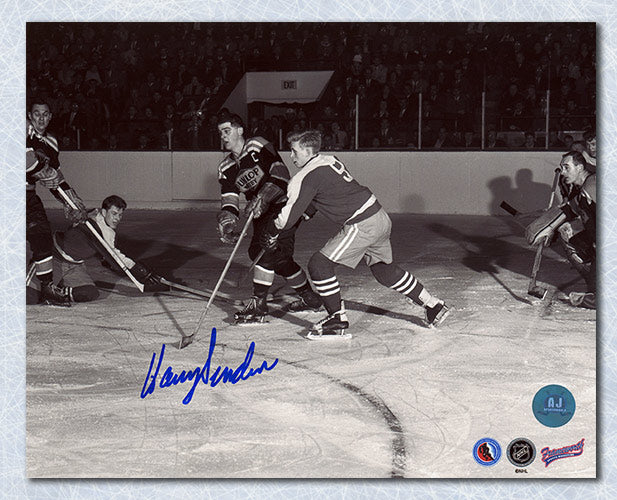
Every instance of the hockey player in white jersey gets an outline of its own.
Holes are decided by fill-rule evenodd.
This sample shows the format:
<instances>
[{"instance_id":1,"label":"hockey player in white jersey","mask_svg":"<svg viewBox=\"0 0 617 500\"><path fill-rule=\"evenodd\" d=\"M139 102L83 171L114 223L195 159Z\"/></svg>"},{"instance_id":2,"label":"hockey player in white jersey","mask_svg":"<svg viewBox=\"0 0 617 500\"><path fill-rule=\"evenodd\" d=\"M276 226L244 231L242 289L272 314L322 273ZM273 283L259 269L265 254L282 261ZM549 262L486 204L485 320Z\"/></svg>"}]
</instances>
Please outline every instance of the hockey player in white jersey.
<instances>
[{"instance_id":1,"label":"hockey player in white jersey","mask_svg":"<svg viewBox=\"0 0 617 500\"><path fill-rule=\"evenodd\" d=\"M349 324L335 271L336 265L343 265L353 269L364 259L378 282L402 294L410 301L425 308L426 324L431 327L439 325L450 311L443 301L429 293L416 277L393 263L390 239L391 220L374 195L368 188L359 184L335 156L320 154L321 138L319 131L310 131L292 134L288 138L293 163L302 170L290 180L287 192L288 200L278 216L263 235L261 243L265 249L276 248L278 233L294 226L310 204L327 218L341 225L340 229L309 261L308 270L316 290L323 300L328 316L313 326L308 338L343 335Z\"/></svg>"}]
</instances>

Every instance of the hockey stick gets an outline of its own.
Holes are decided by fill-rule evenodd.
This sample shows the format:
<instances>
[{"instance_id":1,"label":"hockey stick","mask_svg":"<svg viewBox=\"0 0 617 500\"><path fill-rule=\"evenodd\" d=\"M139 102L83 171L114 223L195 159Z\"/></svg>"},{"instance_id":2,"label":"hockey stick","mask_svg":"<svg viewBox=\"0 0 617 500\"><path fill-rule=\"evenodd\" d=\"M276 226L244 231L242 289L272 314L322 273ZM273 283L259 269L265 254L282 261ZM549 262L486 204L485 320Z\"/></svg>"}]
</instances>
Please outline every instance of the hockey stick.
<instances>
[{"instance_id":1,"label":"hockey stick","mask_svg":"<svg viewBox=\"0 0 617 500\"><path fill-rule=\"evenodd\" d=\"M32 280L35 274L36 268L36 264L34 261L29 268L27 272L26 281L26 287L28 287Z\"/></svg>"},{"instance_id":2,"label":"hockey stick","mask_svg":"<svg viewBox=\"0 0 617 500\"><path fill-rule=\"evenodd\" d=\"M166 278L161 277L160 282L175 289L196 295L204 298L208 298L212 295L213 291L207 288L203 290L193 288L167 280ZM230 302L234 304L239 305L242 301L235 299L230 295L219 291L217 294L218 298L224 301Z\"/></svg>"},{"instance_id":3,"label":"hockey stick","mask_svg":"<svg viewBox=\"0 0 617 500\"><path fill-rule=\"evenodd\" d=\"M240 286L244 280L248 277L265 253L267 251L263 248L252 262L250 266L246 272L240 275L240 276L234 284L232 285L236 288L240 287Z\"/></svg>"},{"instance_id":4,"label":"hockey stick","mask_svg":"<svg viewBox=\"0 0 617 500\"><path fill-rule=\"evenodd\" d=\"M524 229L527 227L519 221L518 217L523 214L520 212L505 201L501 201L500 208L507 212L514 217L514 220L516 224L520 227Z\"/></svg>"},{"instance_id":5,"label":"hockey stick","mask_svg":"<svg viewBox=\"0 0 617 500\"><path fill-rule=\"evenodd\" d=\"M163 284L176 289L202 297L207 298L211 297L211 291L208 292L192 288L187 286L172 282L163 277L161 277L159 281Z\"/></svg>"},{"instance_id":6,"label":"hockey stick","mask_svg":"<svg viewBox=\"0 0 617 500\"><path fill-rule=\"evenodd\" d=\"M199 331L209 309L221 285L237 251L243 239L246 234L255 214L251 211L228 260L210 297L209 300L200 317L196 327L192 334L187 336L183 334L179 347L180 350L191 344Z\"/></svg>"},{"instance_id":7,"label":"hockey stick","mask_svg":"<svg viewBox=\"0 0 617 500\"><path fill-rule=\"evenodd\" d=\"M115 251L96 229L95 229L90 220L86 220L85 225L96 238L129 278L141 292L144 292L144 285L136 279ZM79 210L73 201L61 187L57 187L57 191L61 197L70 208L74 210Z\"/></svg>"},{"instance_id":8,"label":"hockey stick","mask_svg":"<svg viewBox=\"0 0 617 500\"><path fill-rule=\"evenodd\" d=\"M546 293L546 288L540 287L536 285L537 276L540 266L544 249L547 245L550 238L546 237L539 244L535 254L532 270L528 287L528 294L538 298L542 299Z\"/></svg>"},{"instance_id":9,"label":"hockey stick","mask_svg":"<svg viewBox=\"0 0 617 500\"><path fill-rule=\"evenodd\" d=\"M538 298L542 298L546 292L546 290L536 285L536 279L540 266L543 250L547 243L546 237L538 246L534 257L534 261L528 287L528 294ZM522 213L504 201L500 205L501 208L513 216L516 223L525 230L526 226L517 219Z\"/></svg>"},{"instance_id":10,"label":"hockey stick","mask_svg":"<svg viewBox=\"0 0 617 500\"><path fill-rule=\"evenodd\" d=\"M528 294L541 299L546 295L548 289L537 286L536 282L537 280L537 275L539 271L544 249L547 247L550 241L550 237L546 236L540 243L536 251L528 288ZM553 181L551 195L547 209L551 209L555 198L555 194L559 179L560 169L556 169Z\"/></svg>"}]
</instances>

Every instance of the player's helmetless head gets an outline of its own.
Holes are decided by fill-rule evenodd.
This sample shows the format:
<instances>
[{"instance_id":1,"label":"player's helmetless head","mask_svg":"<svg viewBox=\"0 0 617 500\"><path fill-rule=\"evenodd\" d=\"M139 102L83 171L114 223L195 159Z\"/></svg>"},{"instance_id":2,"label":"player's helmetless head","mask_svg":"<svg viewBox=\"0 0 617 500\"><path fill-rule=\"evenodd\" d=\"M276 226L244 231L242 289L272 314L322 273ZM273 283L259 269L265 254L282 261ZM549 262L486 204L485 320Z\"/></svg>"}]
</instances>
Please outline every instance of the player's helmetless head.
<instances>
[{"instance_id":1,"label":"player's helmetless head","mask_svg":"<svg viewBox=\"0 0 617 500\"><path fill-rule=\"evenodd\" d=\"M41 134L45 132L49 124L52 117L52 114L47 103L38 103L35 101L32 105L30 110L28 113L28 117L30 121L33 125L36 131Z\"/></svg>"},{"instance_id":2,"label":"player's helmetless head","mask_svg":"<svg viewBox=\"0 0 617 500\"><path fill-rule=\"evenodd\" d=\"M218 128L222 144L224 150L231 151L235 153L239 153L244 145L244 127L241 119L237 115L229 114L222 114L218 121Z\"/></svg>"},{"instance_id":3,"label":"player's helmetless head","mask_svg":"<svg viewBox=\"0 0 617 500\"><path fill-rule=\"evenodd\" d=\"M127 206L126 202L120 197L116 195L112 195L103 200L101 211L106 224L113 229L116 229L122 219L124 211Z\"/></svg>"},{"instance_id":4,"label":"player's helmetless head","mask_svg":"<svg viewBox=\"0 0 617 500\"><path fill-rule=\"evenodd\" d=\"M577 151L572 151L563 155L560 165L561 174L566 184L582 185L584 181L589 173L586 168L586 163L583 155Z\"/></svg>"},{"instance_id":5,"label":"player's helmetless head","mask_svg":"<svg viewBox=\"0 0 617 500\"><path fill-rule=\"evenodd\" d=\"M289 134L287 139L290 146L290 152L291 160L297 168L301 168L313 157L319 153L321 146L321 133L316 130L311 130L307 131Z\"/></svg>"}]
</instances>

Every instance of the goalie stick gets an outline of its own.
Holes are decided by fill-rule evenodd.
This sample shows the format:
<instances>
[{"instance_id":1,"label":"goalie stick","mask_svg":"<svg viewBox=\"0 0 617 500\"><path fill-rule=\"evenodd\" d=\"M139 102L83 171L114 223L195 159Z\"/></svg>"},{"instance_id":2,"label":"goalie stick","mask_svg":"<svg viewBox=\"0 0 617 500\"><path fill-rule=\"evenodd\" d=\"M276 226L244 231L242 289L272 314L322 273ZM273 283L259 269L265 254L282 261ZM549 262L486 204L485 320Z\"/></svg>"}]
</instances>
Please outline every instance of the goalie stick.
<instances>
[{"instance_id":1,"label":"goalie stick","mask_svg":"<svg viewBox=\"0 0 617 500\"><path fill-rule=\"evenodd\" d=\"M544 249L548 246L550 239L551 238L547 237L541 241L536 250L529 283L528 286L528 294L537 298L543 299L547 293L547 289L537 285L537 277L540 267ZM520 212L503 200L500 207L512 215L520 226L525 227L520 221L516 220L521 214ZM547 209L551 208L555 198L555 194L558 183L560 173L560 169L556 169L552 185L551 195Z\"/></svg>"},{"instance_id":2,"label":"goalie stick","mask_svg":"<svg viewBox=\"0 0 617 500\"><path fill-rule=\"evenodd\" d=\"M547 289L537 285L537 275L539 271L544 249L549 245L550 240L550 236L546 236L539 244L535 254L530 281L528 287L528 294L535 297L543 299L547 292ZM559 181L560 169L556 169L555 171L549 203L547 209L552 207L555 197L555 192Z\"/></svg>"}]
</instances>

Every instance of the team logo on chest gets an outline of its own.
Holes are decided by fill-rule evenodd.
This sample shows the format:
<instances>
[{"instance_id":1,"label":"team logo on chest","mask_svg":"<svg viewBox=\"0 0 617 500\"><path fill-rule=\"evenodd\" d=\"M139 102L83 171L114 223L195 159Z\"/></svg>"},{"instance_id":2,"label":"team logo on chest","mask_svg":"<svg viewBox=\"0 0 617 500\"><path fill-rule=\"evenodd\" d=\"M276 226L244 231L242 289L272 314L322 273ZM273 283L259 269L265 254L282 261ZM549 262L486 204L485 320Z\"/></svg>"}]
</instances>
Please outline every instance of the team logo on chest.
<instances>
[{"instance_id":1,"label":"team logo on chest","mask_svg":"<svg viewBox=\"0 0 617 500\"><path fill-rule=\"evenodd\" d=\"M244 193L249 191L255 188L260 183L263 178L265 174L261 168L257 164L252 167L247 169L241 169L236 179L235 184L239 191Z\"/></svg>"}]
</instances>

